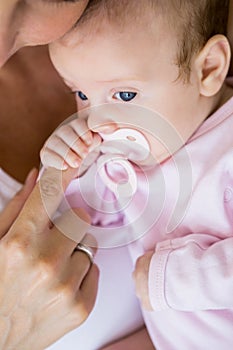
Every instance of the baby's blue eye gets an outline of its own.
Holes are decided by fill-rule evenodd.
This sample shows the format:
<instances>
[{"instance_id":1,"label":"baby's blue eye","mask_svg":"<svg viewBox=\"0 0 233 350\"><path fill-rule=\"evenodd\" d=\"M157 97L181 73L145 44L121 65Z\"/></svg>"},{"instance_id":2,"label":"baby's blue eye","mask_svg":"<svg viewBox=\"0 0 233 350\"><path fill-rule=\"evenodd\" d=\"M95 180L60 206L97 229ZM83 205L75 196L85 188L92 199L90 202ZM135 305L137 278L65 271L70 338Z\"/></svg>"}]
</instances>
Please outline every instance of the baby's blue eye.
<instances>
[{"instance_id":1,"label":"baby's blue eye","mask_svg":"<svg viewBox=\"0 0 233 350\"><path fill-rule=\"evenodd\" d=\"M85 101L88 100L87 96L83 93L81 92L83 91L78 91L77 94L81 100Z\"/></svg>"},{"instance_id":2,"label":"baby's blue eye","mask_svg":"<svg viewBox=\"0 0 233 350\"><path fill-rule=\"evenodd\" d=\"M123 92L118 92L114 94L114 97L117 99L121 100L125 102L128 102L132 100L136 97L137 93L128 91L121 91Z\"/></svg>"}]
</instances>

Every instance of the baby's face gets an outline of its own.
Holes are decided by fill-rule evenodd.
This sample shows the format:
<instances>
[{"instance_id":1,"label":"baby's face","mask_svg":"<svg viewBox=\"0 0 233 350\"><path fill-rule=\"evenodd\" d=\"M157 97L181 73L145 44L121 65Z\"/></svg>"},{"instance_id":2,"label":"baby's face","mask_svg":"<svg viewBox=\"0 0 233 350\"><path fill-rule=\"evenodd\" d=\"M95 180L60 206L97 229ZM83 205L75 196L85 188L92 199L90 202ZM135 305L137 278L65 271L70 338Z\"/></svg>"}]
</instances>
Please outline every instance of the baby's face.
<instances>
[{"instance_id":1,"label":"baby's face","mask_svg":"<svg viewBox=\"0 0 233 350\"><path fill-rule=\"evenodd\" d=\"M50 46L51 58L56 68L65 81L76 94L78 110L99 105L108 104L108 112L109 105L120 104L119 113L95 113L94 107L88 122L91 129L96 131L105 132L101 128L101 124L111 123L113 129L124 127L124 123L130 123L134 128L143 131L149 141L153 155L160 162L168 157L170 152L167 148L163 137L156 126L158 119L150 116L157 114L150 111L158 112L169 126L168 131L174 140L179 134L184 144L205 118L200 107L202 98L199 93L198 86L198 78L194 70L191 74L190 83L185 83L179 78L179 70L175 62L177 50L177 38L168 32L167 28L163 29L163 24L158 22L156 35L148 30L142 30L140 26L120 32L104 24L100 28L97 33L88 34L82 28L72 33L66 43L59 41ZM124 107L129 104L134 104L145 108L145 114L141 113L141 107L138 119L134 114L124 113ZM181 146L177 143L171 153ZM132 110L137 110L136 106Z\"/></svg>"}]
</instances>

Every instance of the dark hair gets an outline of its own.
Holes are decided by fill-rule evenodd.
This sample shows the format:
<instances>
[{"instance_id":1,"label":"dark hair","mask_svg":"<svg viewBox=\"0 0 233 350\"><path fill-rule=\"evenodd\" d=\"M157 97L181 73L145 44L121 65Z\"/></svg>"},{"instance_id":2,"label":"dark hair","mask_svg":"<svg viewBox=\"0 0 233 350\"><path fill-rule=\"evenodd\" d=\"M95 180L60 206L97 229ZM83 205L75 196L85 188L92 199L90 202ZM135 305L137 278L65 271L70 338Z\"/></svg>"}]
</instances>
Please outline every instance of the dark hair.
<instances>
[{"instance_id":1,"label":"dark hair","mask_svg":"<svg viewBox=\"0 0 233 350\"><path fill-rule=\"evenodd\" d=\"M229 6L229 0L90 0L87 8L81 18L77 23L77 27L81 26L91 19L96 18L91 29L93 33L97 30L98 22L101 24L102 20L106 19L112 24L117 24L119 28L123 28L130 23L134 25L144 17L143 14L148 14L148 9L151 16L150 19L151 21L159 15L166 19L166 24L178 35L177 44L178 48L175 62L178 66L180 71L180 75L188 79L190 74L190 65L193 54L199 51L211 37L217 34L226 34Z\"/></svg>"}]
</instances>

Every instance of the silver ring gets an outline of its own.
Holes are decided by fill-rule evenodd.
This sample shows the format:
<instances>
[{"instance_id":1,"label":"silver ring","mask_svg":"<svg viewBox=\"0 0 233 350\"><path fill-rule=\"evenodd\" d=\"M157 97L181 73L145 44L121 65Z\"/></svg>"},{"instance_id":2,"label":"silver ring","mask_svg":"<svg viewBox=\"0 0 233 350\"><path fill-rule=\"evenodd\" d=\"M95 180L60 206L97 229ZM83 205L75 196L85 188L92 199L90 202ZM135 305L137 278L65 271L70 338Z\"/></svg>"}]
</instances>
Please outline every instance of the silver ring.
<instances>
[{"instance_id":1,"label":"silver ring","mask_svg":"<svg viewBox=\"0 0 233 350\"><path fill-rule=\"evenodd\" d=\"M75 251L80 251L86 254L89 259L91 264L93 264L94 258L94 252L92 248L85 245L81 243L80 243L76 246Z\"/></svg>"}]
</instances>

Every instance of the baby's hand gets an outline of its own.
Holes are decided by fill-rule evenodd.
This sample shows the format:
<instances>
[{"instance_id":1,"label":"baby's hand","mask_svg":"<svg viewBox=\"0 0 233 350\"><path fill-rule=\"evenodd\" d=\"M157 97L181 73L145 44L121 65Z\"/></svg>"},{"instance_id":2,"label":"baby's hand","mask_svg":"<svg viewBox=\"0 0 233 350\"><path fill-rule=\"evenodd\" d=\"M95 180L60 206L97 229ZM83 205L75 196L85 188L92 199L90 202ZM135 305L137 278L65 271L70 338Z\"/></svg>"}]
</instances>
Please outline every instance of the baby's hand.
<instances>
[{"instance_id":1,"label":"baby's hand","mask_svg":"<svg viewBox=\"0 0 233 350\"><path fill-rule=\"evenodd\" d=\"M76 118L69 123L62 126L54 131L54 132L48 139L45 143L40 153L41 161L45 167L53 167L60 170L66 170L69 166L73 168L78 168L82 160L86 157L89 152L101 143L101 137L96 133L91 132L88 128L86 120L81 118Z\"/></svg>"},{"instance_id":2,"label":"baby's hand","mask_svg":"<svg viewBox=\"0 0 233 350\"><path fill-rule=\"evenodd\" d=\"M150 251L138 258L136 264L135 269L133 273L133 277L135 284L136 290L136 294L140 301L142 306L145 310L151 311L153 310L149 299L148 283L149 269L150 262L152 257L154 253L154 251Z\"/></svg>"}]
</instances>

